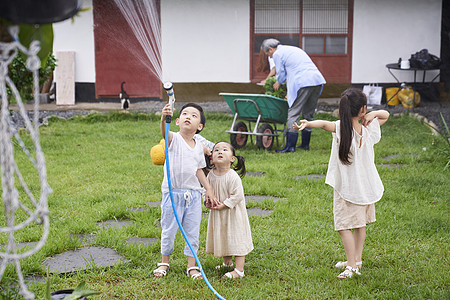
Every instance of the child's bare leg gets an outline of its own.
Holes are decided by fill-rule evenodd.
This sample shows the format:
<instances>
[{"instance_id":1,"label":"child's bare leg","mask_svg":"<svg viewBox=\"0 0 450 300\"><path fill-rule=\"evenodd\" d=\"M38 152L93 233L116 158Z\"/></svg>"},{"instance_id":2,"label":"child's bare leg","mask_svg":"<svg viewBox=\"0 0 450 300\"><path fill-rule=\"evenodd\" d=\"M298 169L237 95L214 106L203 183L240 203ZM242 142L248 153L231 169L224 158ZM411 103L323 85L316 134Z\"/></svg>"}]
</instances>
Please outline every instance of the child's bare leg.
<instances>
[{"instance_id":1,"label":"child's bare leg","mask_svg":"<svg viewBox=\"0 0 450 300\"><path fill-rule=\"evenodd\" d=\"M366 227L360 227L362 228L358 228L354 229L355 250L355 261L357 262L361 262L362 260L362 253L366 235Z\"/></svg>"},{"instance_id":2,"label":"child's bare leg","mask_svg":"<svg viewBox=\"0 0 450 300\"><path fill-rule=\"evenodd\" d=\"M351 266L352 268L356 268L356 263L355 259L356 255L355 248L355 240L353 234L351 230L340 230L339 233L341 237L344 247L347 259L347 266Z\"/></svg>"},{"instance_id":3,"label":"child's bare leg","mask_svg":"<svg viewBox=\"0 0 450 300\"><path fill-rule=\"evenodd\" d=\"M244 270L245 258L245 256L235 256L236 269L240 271L241 272L245 271Z\"/></svg>"},{"instance_id":4,"label":"child's bare leg","mask_svg":"<svg viewBox=\"0 0 450 300\"><path fill-rule=\"evenodd\" d=\"M188 266L187 266L188 268L196 266L196 262L194 257L188 256ZM191 275L191 276L198 273L202 273L199 271L194 269L189 271L189 275ZM201 276L199 277L198 278L198 279L202 279L202 276Z\"/></svg>"},{"instance_id":5,"label":"child's bare leg","mask_svg":"<svg viewBox=\"0 0 450 300\"><path fill-rule=\"evenodd\" d=\"M170 256L168 255L162 255L162 263L166 263L169 264L170 260ZM168 266L162 265L157 268L157 269L162 270L163 270L167 271L169 268ZM165 276L161 273L154 273L154 276L157 277L162 277Z\"/></svg>"},{"instance_id":6,"label":"child's bare leg","mask_svg":"<svg viewBox=\"0 0 450 300\"><path fill-rule=\"evenodd\" d=\"M223 256L223 258L224 264L228 265L232 265L233 264L232 257L233 256Z\"/></svg>"},{"instance_id":7,"label":"child's bare leg","mask_svg":"<svg viewBox=\"0 0 450 300\"><path fill-rule=\"evenodd\" d=\"M240 277L236 271L237 270L242 273L244 272L245 256L235 256L235 258L236 268L232 271L226 274L225 275L225 276L229 276L227 274L231 274L232 278L240 278ZM243 277L243 274L242 275Z\"/></svg>"}]
</instances>

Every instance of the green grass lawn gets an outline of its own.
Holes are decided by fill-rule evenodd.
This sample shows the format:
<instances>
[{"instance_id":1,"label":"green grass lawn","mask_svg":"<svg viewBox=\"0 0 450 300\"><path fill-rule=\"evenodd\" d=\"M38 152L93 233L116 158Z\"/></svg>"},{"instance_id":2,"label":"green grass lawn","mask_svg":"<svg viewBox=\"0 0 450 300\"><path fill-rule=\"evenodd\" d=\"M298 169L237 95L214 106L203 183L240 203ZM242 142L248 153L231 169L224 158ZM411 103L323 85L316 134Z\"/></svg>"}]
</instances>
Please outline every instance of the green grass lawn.
<instances>
[{"instance_id":1,"label":"green grass lawn","mask_svg":"<svg viewBox=\"0 0 450 300\"><path fill-rule=\"evenodd\" d=\"M210 283L226 299L445 299L450 297L449 236L450 169L443 169L448 160L439 150L446 146L416 119L404 116L392 118L382 127L382 139L375 149L378 169L385 187L384 197L376 204L377 221L367 227L367 236L363 257L363 275L346 280L335 278L340 271L333 267L336 262L346 258L338 232L333 231L332 189L321 180L296 179L299 175L326 174L331 144L331 134L317 129L312 132L311 150L285 154L260 150L249 144L237 152L246 158L247 170L265 172L265 177L244 177L244 193L282 197L288 200L274 202L270 200L248 206L274 210L269 217L250 217L255 250L246 257L245 277L240 280L229 281L221 278L224 272L213 269L222 260L205 253L207 219L202 219L199 256ZM49 197L51 229L48 241L40 252L20 262L25 275L46 275L42 264L43 259L78 247L82 244L68 237L73 233L96 233L98 238L93 245L113 248L130 261L125 264L62 275L50 274L52 290L74 288L82 280L91 289L102 293L89 299L213 299L213 295L202 281L193 281L185 275L186 259L182 253L184 239L178 234L168 276L161 279L153 278L152 273L160 259L159 244L145 246L127 245L124 241L131 237L160 237L159 220L160 208L151 208L147 211L133 212L129 208L146 207L145 202L161 200L160 186L163 176L163 167L151 164L150 148L160 141L159 116L136 114L105 114L67 120L51 119L48 126L40 127L41 143L46 158L48 181L54 192ZM233 118L209 112L203 136L212 141L229 140L228 130ZM16 160L33 192L40 188L30 165L18 146ZM33 225L15 234L17 242L38 241L42 234L42 226ZM109 219L129 219L132 224L121 229L99 229L95 223ZM29 286L39 300L44 298L45 282ZM17 277L11 264L6 270L3 281L13 280ZM7 244L7 235L0 234L0 244ZM21 132L25 142L30 145L27 135ZM327 115L320 115L315 117L334 120ZM383 157L398 154L389 161ZM18 221L24 218L24 213L18 213ZM2 207L1 225L5 224ZM173 123L170 129L178 131Z\"/></svg>"}]
</instances>

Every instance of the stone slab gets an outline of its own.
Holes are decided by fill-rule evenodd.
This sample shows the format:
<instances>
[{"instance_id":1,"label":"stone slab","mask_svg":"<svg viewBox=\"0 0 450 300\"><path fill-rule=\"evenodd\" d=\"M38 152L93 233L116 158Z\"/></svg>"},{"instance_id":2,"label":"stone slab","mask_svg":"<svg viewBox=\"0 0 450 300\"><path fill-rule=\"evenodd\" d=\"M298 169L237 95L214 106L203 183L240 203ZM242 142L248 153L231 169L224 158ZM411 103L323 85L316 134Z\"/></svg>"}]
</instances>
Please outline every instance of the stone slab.
<instances>
[{"instance_id":1,"label":"stone slab","mask_svg":"<svg viewBox=\"0 0 450 300\"><path fill-rule=\"evenodd\" d=\"M142 212L149 211L149 208L139 207L132 207L134 208L129 208L129 210L131 210L133 212Z\"/></svg>"},{"instance_id":2,"label":"stone slab","mask_svg":"<svg viewBox=\"0 0 450 300\"><path fill-rule=\"evenodd\" d=\"M56 93L56 105L75 105L75 52L73 51L56 51L57 65L55 71Z\"/></svg>"},{"instance_id":3,"label":"stone slab","mask_svg":"<svg viewBox=\"0 0 450 300\"><path fill-rule=\"evenodd\" d=\"M159 238L155 238L139 237L132 237L125 240L125 242L130 245L132 244L139 245L148 245L157 243L161 240Z\"/></svg>"},{"instance_id":4,"label":"stone slab","mask_svg":"<svg viewBox=\"0 0 450 300\"><path fill-rule=\"evenodd\" d=\"M129 261L120 255L114 250L110 248L100 247L84 247L75 250L71 250L54 256L55 257L48 258L43 261L43 269L45 270L49 269L49 273L66 273L83 270L96 268L97 267L107 267L112 266L118 263L123 263Z\"/></svg>"},{"instance_id":5,"label":"stone slab","mask_svg":"<svg viewBox=\"0 0 450 300\"><path fill-rule=\"evenodd\" d=\"M310 180L319 181L326 177L325 176L324 174L310 174L306 175L300 175L296 177L296 180L301 180L299 179L306 180Z\"/></svg>"},{"instance_id":6,"label":"stone slab","mask_svg":"<svg viewBox=\"0 0 450 300\"><path fill-rule=\"evenodd\" d=\"M96 234L84 233L80 233L82 234L70 234L69 236L73 239L77 240L82 243L93 243L95 242L97 237Z\"/></svg>"},{"instance_id":7,"label":"stone slab","mask_svg":"<svg viewBox=\"0 0 450 300\"><path fill-rule=\"evenodd\" d=\"M390 155L383 157L384 160L389 161L395 158L397 158L401 156L400 154L392 154L394 155Z\"/></svg>"},{"instance_id":8,"label":"stone slab","mask_svg":"<svg viewBox=\"0 0 450 300\"><path fill-rule=\"evenodd\" d=\"M46 278L42 276L38 275L28 275L30 276L26 276L24 279L28 286L29 285L38 283L42 283L46 282Z\"/></svg>"},{"instance_id":9,"label":"stone slab","mask_svg":"<svg viewBox=\"0 0 450 300\"><path fill-rule=\"evenodd\" d=\"M101 228L106 229L110 228L119 229L125 226L129 225L130 221L128 220L104 220L106 221L99 222L98 221L97 226Z\"/></svg>"},{"instance_id":10,"label":"stone slab","mask_svg":"<svg viewBox=\"0 0 450 300\"><path fill-rule=\"evenodd\" d=\"M265 172L249 171L247 171L246 174L246 176L255 177L263 177L265 176Z\"/></svg>"},{"instance_id":11,"label":"stone slab","mask_svg":"<svg viewBox=\"0 0 450 300\"><path fill-rule=\"evenodd\" d=\"M145 202L145 204L151 207L160 207L161 205L161 201L153 201L151 202Z\"/></svg>"},{"instance_id":12,"label":"stone slab","mask_svg":"<svg viewBox=\"0 0 450 300\"><path fill-rule=\"evenodd\" d=\"M401 165L399 164L378 164L377 166L384 168L395 169L400 169Z\"/></svg>"},{"instance_id":13,"label":"stone slab","mask_svg":"<svg viewBox=\"0 0 450 300\"><path fill-rule=\"evenodd\" d=\"M21 249L26 248L30 249L34 247L38 242L33 241L31 242L22 242L16 243L16 249L19 250L23 250ZM0 245L0 249L3 250L6 248L6 245Z\"/></svg>"},{"instance_id":14,"label":"stone slab","mask_svg":"<svg viewBox=\"0 0 450 300\"><path fill-rule=\"evenodd\" d=\"M248 209L247 210L248 216L259 216L263 217L271 215L271 214L273 211L271 210L267 210L259 208L250 208Z\"/></svg>"},{"instance_id":15,"label":"stone slab","mask_svg":"<svg viewBox=\"0 0 450 300\"><path fill-rule=\"evenodd\" d=\"M281 198L273 196L261 195L247 195L245 196L246 202L258 203L261 202L266 199L269 200L276 202L279 201L284 201L288 200L285 198Z\"/></svg>"}]
</instances>

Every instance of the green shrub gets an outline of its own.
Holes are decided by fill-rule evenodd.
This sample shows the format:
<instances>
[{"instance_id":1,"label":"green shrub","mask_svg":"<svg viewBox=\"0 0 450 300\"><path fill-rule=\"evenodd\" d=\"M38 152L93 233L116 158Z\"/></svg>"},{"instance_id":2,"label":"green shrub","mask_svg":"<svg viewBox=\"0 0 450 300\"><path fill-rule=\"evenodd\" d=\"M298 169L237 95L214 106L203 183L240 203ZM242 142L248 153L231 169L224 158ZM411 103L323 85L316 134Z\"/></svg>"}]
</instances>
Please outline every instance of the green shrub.
<instances>
[{"instance_id":1,"label":"green shrub","mask_svg":"<svg viewBox=\"0 0 450 300\"><path fill-rule=\"evenodd\" d=\"M18 54L11 63L8 70L9 76L14 83L19 92L23 102L25 102L33 99L33 77L32 72L27 69L26 65L26 61L22 55ZM39 69L39 84L40 88L50 78L52 73L56 66L56 59L51 52L48 57L44 66ZM10 103L16 103L17 101L8 86L7 89L8 95L10 98Z\"/></svg>"}]
</instances>

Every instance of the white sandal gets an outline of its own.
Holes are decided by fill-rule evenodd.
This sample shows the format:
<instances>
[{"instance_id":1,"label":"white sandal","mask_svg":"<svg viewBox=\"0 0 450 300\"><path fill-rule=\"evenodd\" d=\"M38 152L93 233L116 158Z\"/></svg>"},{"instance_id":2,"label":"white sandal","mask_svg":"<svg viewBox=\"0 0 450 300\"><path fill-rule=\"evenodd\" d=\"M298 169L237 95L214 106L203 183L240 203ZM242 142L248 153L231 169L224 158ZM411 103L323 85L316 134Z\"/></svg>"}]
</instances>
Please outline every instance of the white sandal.
<instances>
[{"instance_id":1,"label":"white sandal","mask_svg":"<svg viewBox=\"0 0 450 300\"><path fill-rule=\"evenodd\" d=\"M238 277L236 278L241 278L245 276L244 271L242 271L242 272L238 270L235 267L234 271L237 273ZM232 272L228 272L223 276L227 278L234 279L235 277L230 273Z\"/></svg>"},{"instance_id":2,"label":"white sandal","mask_svg":"<svg viewBox=\"0 0 450 300\"><path fill-rule=\"evenodd\" d=\"M358 268L352 268L351 266L347 266L344 271L340 273L340 274L336 277L340 279L344 279L351 278L353 275L354 274L360 275Z\"/></svg>"},{"instance_id":3,"label":"white sandal","mask_svg":"<svg viewBox=\"0 0 450 300\"><path fill-rule=\"evenodd\" d=\"M170 265L169 263L157 263L158 268L153 271L154 278L155 277L165 277L167 274L168 269L169 271ZM160 266L166 266L167 268L166 270L162 269L159 269ZM162 274L162 276L156 276L156 274Z\"/></svg>"},{"instance_id":4,"label":"white sandal","mask_svg":"<svg viewBox=\"0 0 450 300\"><path fill-rule=\"evenodd\" d=\"M347 261L339 261L339 262L335 264L335 268L344 269L347 267ZM361 269L362 267L362 261L358 261L360 262L356 262L356 265L358 269Z\"/></svg>"},{"instance_id":5,"label":"white sandal","mask_svg":"<svg viewBox=\"0 0 450 300\"><path fill-rule=\"evenodd\" d=\"M226 262L222 263L224 264L218 265L214 268L218 270L226 268L230 268L234 266L233 262L230 264L228 265L224 263Z\"/></svg>"},{"instance_id":6,"label":"white sandal","mask_svg":"<svg viewBox=\"0 0 450 300\"><path fill-rule=\"evenodd\" d=\"M187 268L186 272L187 276L190 276L193 280L200 279L200 280L204 278L198 278L202 276L201 272L200 271L200 268L196 266L193 267ZM191 275L190 272L192 270L198 270L199 272L199 273L196 273Z\"/></svg>"}]
</instances>

